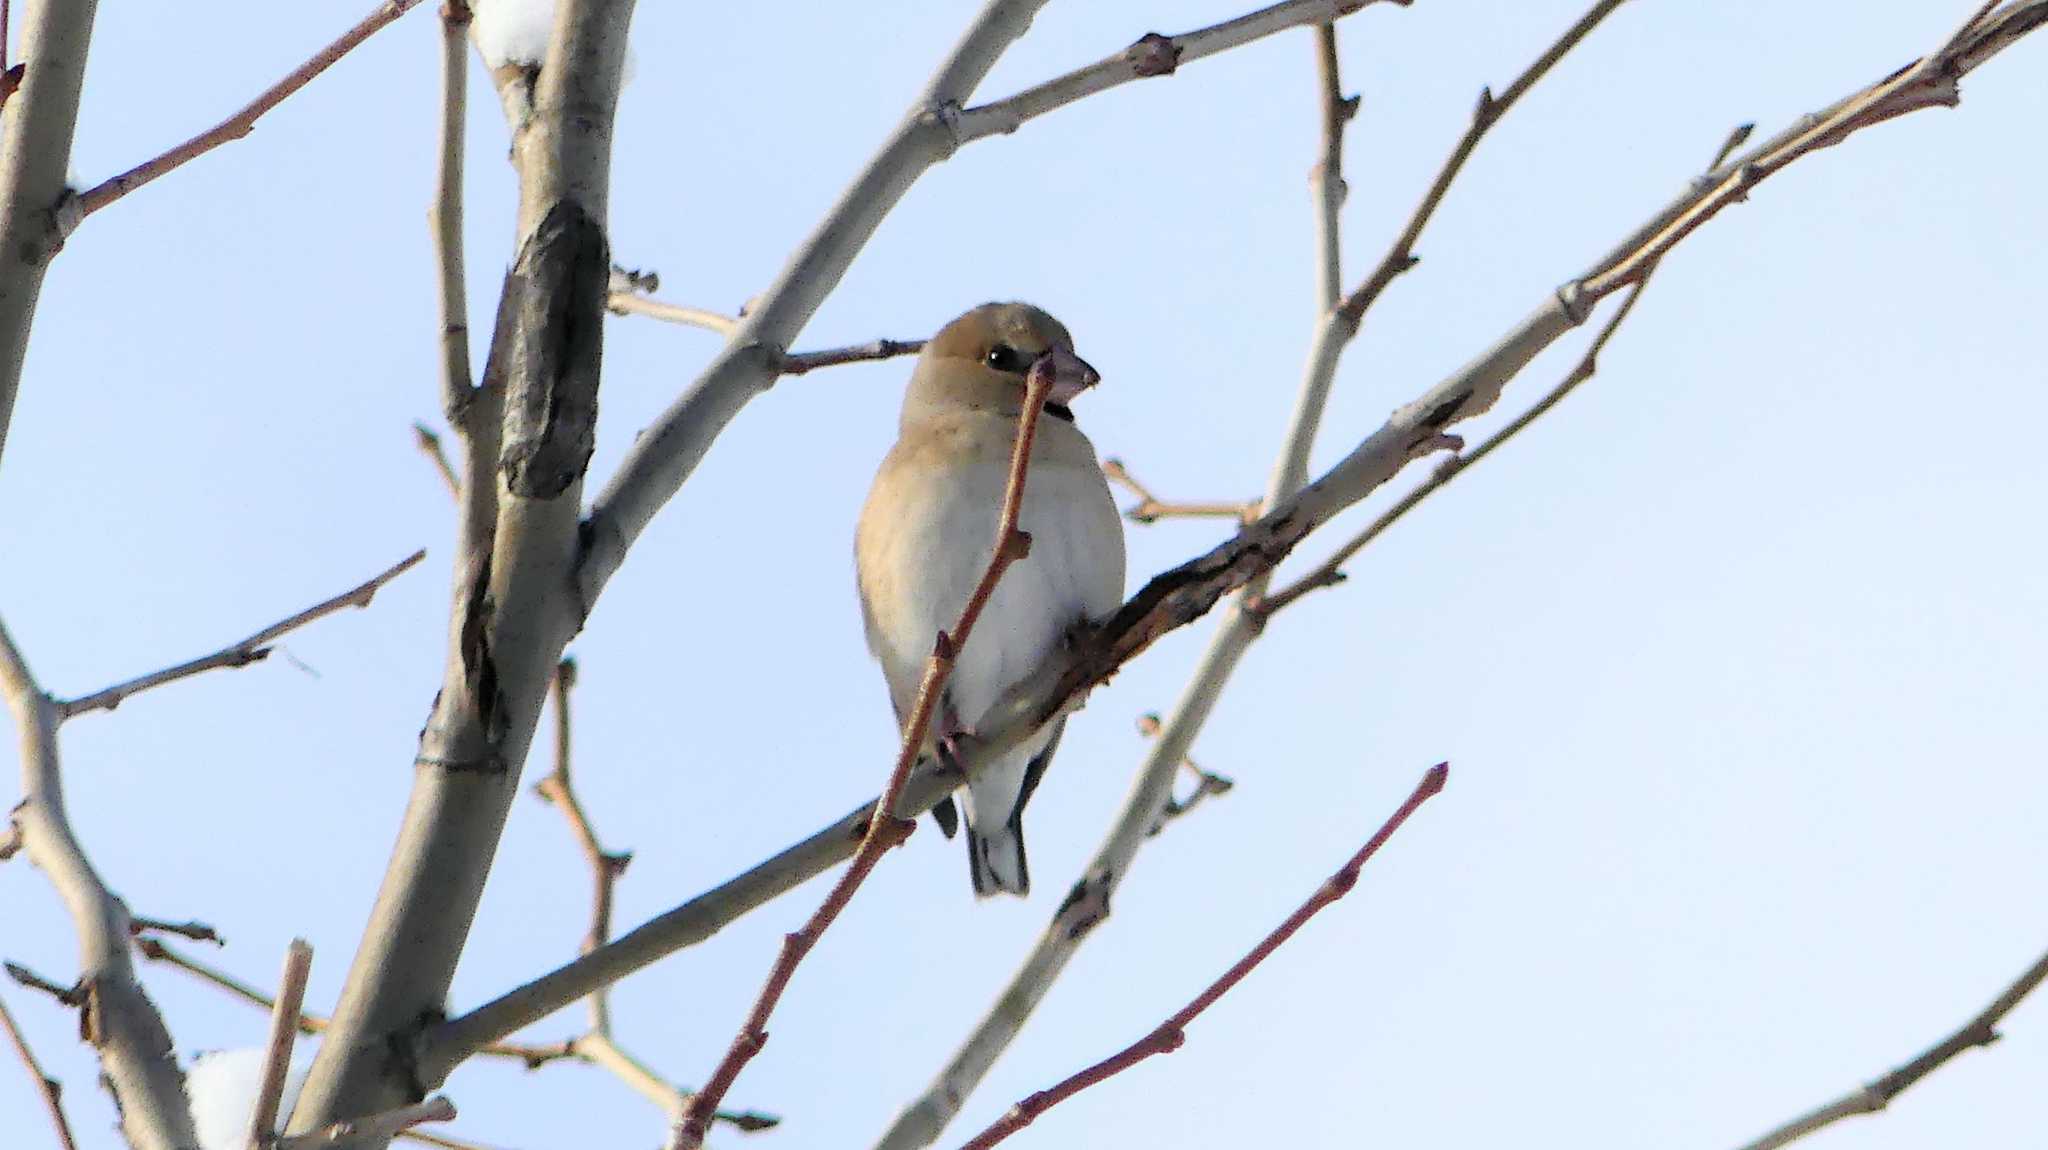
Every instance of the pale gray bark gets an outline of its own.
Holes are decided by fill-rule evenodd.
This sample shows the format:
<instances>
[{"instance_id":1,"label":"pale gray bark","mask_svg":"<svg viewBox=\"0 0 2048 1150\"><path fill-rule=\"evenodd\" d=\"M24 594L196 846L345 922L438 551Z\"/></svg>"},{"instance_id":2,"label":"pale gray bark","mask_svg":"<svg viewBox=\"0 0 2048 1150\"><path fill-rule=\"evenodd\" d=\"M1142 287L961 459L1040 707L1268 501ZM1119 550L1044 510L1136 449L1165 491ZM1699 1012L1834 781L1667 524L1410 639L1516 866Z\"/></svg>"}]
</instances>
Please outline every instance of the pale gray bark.
<instances>
[{"instance_id":1,"label":"pale gray bark","mask_svg":"<svg viewBox=\"0 0 2048 1150\"><path fill-rule=\"evenodd\" d=\"M134 1150L191 1150L198 1145L179 1068L162 1018L137 979L129 950L130 920L126 906L104 885L73 832L65 806L57 741L60 707L35 681L23 656L0 623L0 686L19 729L23 797L12 817L29 858L46 874L71 918L78 937L80 974L75 988L83 1038L97 1050L104 1080L120 1111L123 1136Z\"/></svg>"},{"instance_id":2,"label":"pale gray bark","mask_svg":"<svg viewBox=\"0 0 2048 1150\"><path fill-rule=\"evenodd\" d=\"M496 524L488 540L465 531L445 682L420 743L415 785L389 868L329 1031L292 1119L291 1133L305 1134L360 1115L385 1112L415 1100L430 1084L394 1054L441 1008L478 905L556 662L585 616L573 582L583 475L593 442L604 300L610 263L604 235L613 119L632 8L632 0L564 0L534 92L533 112L516 133L514 158L521 175L521 251L502 306L489 371L502 371L503 420ZM365 1135L346 1145L382 1144Z\"/></svg>"},{"instance_id":3,"label":"pale gray bark","mask_svg":"<svg viewBox=\"0 0 2048 1150\"><path fill-rule=\"evenodd\" d=\"M3 453L22 375L32 323L47 263L63 242L57 213L67 191L65 184L97 0L28 0L21 30L21 52L26 65L21 86L6 102L0 150L0 457Z\"/></svg>"}]
</instances>

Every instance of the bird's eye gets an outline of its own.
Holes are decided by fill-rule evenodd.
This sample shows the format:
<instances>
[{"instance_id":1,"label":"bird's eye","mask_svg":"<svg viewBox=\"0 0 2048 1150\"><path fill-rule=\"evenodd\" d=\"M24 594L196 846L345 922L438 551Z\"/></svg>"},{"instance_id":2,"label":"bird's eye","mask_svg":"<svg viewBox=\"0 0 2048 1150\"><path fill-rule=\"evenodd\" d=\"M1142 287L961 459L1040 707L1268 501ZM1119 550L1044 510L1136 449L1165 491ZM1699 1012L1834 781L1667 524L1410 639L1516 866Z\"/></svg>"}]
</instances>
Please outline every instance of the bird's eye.
<instances>
[{"instance_id":1,"label":"bird's eye","mask_svg":"<svg viewBox=\"0 0 2048 1150\"><path fill-rule=\"evenodd\" d=\"M1017 349L1006 344L997 344L989 350L985 358L987 365L999 371L1008 372L1022 372L1029 367L1027 357Z\"/></svg>"}]
</instances>

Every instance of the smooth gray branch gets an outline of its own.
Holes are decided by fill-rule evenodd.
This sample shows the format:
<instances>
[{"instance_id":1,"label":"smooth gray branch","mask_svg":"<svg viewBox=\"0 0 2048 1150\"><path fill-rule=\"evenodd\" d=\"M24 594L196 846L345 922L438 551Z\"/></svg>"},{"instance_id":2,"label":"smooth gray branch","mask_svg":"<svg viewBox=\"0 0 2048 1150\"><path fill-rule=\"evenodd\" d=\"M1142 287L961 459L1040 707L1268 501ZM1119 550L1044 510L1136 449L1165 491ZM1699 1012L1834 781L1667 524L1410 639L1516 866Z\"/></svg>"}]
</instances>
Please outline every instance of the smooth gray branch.
<instances>
[{"instance_id":1,"label":"smooth gray branch","mask_svg":"<svg viewBox=\"0 0 2048 1150\"><path fill-rule=\"evenodd\" d=\"M186 1150L198 1144L172 1042L160 1015L136 977L128 949L130 926L126 906L102 883L72 829L65 805L57 740L58 706L39 686L4 625L0 623L0 688L19 728L23 798L12 814L30 859L47 875L71 918L78 937L80 976L67 997L81 1011L81 1035L99 1054L103 1081L117 1102L124 1138L136 1150Z\"/></svg>"},{"instance_id":2,"label":"smooth gray branch","mask_svg":"<svg viewBox=\"0 0 2048 1150\"><path fill-rule=\"evenodd\" d=\"M41 285L50 258L61 246L65 230L60 220L76 221L78 208L67 187L67 175L88 52L97 6L96 0L27 0L19 34L23 57L34 62L32 74L24 70L22 86L6 100L4 120L0 120L0 452L3 456Z\"/></svg>"},{"instance_id":3,"label":"smooth gray branch","mask_svg":"<svg viewBox=\"0 0 2048 1150\"><path fill-rule=\"evenodd\" d=\"M214 669L243 667L268 657L273 641L304 625L349 607L367 607L380 588L421 561L426 551L420 550L353 588L295 614L208 655L138 677L56 705L60 721L93 711L110 711L135 694Z\"/></svg>"}]
</instances>

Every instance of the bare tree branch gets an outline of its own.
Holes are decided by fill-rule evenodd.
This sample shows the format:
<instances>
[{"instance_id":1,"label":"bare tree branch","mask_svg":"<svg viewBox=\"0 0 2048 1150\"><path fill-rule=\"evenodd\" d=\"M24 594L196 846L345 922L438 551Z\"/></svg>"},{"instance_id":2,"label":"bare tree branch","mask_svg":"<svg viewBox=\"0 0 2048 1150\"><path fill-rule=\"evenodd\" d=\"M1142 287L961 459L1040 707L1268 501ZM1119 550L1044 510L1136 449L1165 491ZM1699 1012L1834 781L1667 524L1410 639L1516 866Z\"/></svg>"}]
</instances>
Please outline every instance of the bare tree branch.
<instances>
[{"instance_id":1,"label":"bare tree branch","mask_svg":"<svg viewBox=\"0 0 2048 1150\"><path fill-rule=\"evenodd\" d=\"M74 215L77 207L69 200L66 181L88 50L97 7L96 0L28 0L20 38L23 56L34 61L34 75L21 75L21 87L7 100L5 120L0 122L0 452L3 456L41 284L50 259L63 243L59 215Z\"/></svg>"},{"instance_id":2,"label":"bare tree branch","mask_svg":"<svg viewBox=\"0 0 2048 1150\"><path fill-rule=\"evenodd\" d=\"M144 934L135 940L136 948L146 959L172 966L220 989L251 1006L269 1012L275 1009L275 997L224 971L174 949L162 940ZM476 1051L477 1055L507 1059L533 1069L556 1060L588 1060L568 1042L545 1044L491 1043ZM324 1016L301 1009L297 1019L297 1030L303 1034L321 1034L329 1028L330 1020Z\"/></svg>"},{"instance_id":3,"label":"bare tree branch","mask_svg":"<svg viewBox=\"0 0 2048 1150\"><path fill-rule=\"evenodd\" d=\"M81 1012L81 1035L99 1054L104 1080L119 1109L124 1137L135 1150L186 1150L197 1143L170 1037L157 1010L138 981L128 954L129 928L126 906L102 883L72 831L64 800L57 742L59 706L42 691L6 629L0 623L0 694L4 694L21 735L22 800L12 815L31 860L47 875L70 915L79 939L81 973L74 996Z\"/></svg>"},{"instance_id":4,"label":"bare tree branch","mask_svg":"<svg viewBox=\"0 0 2048 1150\"><path fill-rule=\"evenodd\" d=\"M445 673L418 748L412 793L376 903L289 1128L294 1136L406 1103L434 1085L392 1051L410 1051L412 1038L447 998L559 657L588 609L574 591L584 474L593 448L602 351L602 312L611 265L607 234L612 131L633 1L563 0L557 7L544 63L507 106L531 111L514 124L512 156L519 179L519 254L506 280L480 391L502 418L465 420L470 435ZM351 1146L381 1146L382 1135L357 1134ZM503 434L487 449L485 435L493 425Z\"/></svg>"},{"instance_id":5,"label":"bare tree branch","mask_svg":"<svg viewBox=\"0 0 2048 1150\"><path fill-rule=\"evenodd\" d=\"M1236 785L1233 779L1204 769L1191 756L1183 755L1180 765L1196 778L1195 789L1183 800L1170 795L1162 808L1159 820L1148 830L1148 837L1155 837L1169 822L1186 815L1210 797L1229 793ZM1148 739L1157 737L1163 728L1158 713L1147 712L1139 717L1137 723L1139 732Z\"/></svg>"},{"instance_id":6,"label":"bare tree branch","mask_svg":"<svg viewBox=\"0 0 2048 1150\"><path fill-rule=\"evenodd\" d=\"M683 326L693 327L728 335L739 326L740 320L723 314L705 309L662 302L614 285L607 298L607 309L616 314L636 314Z\"/></svg>"},{"instance_id":7,"label":"bare tree branch","mask_svg":"<svg viewBox=\"0 0 2048 1150\"><path fill-rule=\"evenodd\" d=\"M1186 1027L1224 996L1324 908L1344 897L1355 886L1364 865L1427 799L1441 791L1447 776L1447 763L1431 768L1405 802L1353 856L1275 929L1213 983L1146 1036L1116 1054L1078 1072L1050 1088L1023 1099L998 1120L962 1146L962 1150L988 1150L1063 1101L1155 1055L1171 1053L1184 1045Z\"/></svg>"},{"instance_id":8,"label":"bare tree branch","mask_svg":"<svg viewBox=\"0 0 2048 1150\"><path fill-rule=\"evenodd\" d=\"M1182 502L1162 500L1134 477L1119 459L1111 458L1102 461L1101 468L1108 480L1139 497L1140 502L1124 510L1124 517L1139 524L1151 524L1167 518L1229 518L1243 524L1257 520L1261 504L1257 499L1244 502Z\"/></svg>"},{"instance_id":9,"label":"bare tree branch","mask_svg":"<svg viewBox=\"0 0 2048 1150\"><path fill-rule=\"evenodd\" d=\"M4 1001L0 999L0 1028L4 1028L19 1057L34 1080L48 1112L60 1145L65 1150L77 1150L61 1101L61 1083L44 1073ZM0 21L0 51L4 51L5 32L4 21Z\"/></svg>"},{"instance_id":10,"label":"bare tree branch","mask_svg":"<svg viewBox=\"0 0 2048 1150\"><path fill-rule=\"evenodd\" d=\"M243 667L268 657L271 642L306 624L349 607L367 607L380 588L424 559L425 550L416 552L358 586L286 618L214 653L108 687L92 694L55 704L59 721L94 711L111 711L133 695L213 669Z\"/></svg>"},{"instance_id":11,"label":"bare tree branch","mask_svg":"<svg viewBox=\"0 0 2048 1150\"><path fill-rule=\"evenodd\" d=\"M440 436L423 422L415 421L414 426L416 445L434 466L452 496L460 501L462 493L462 481L457 475L446 453Z\"/></svg>"},{"instance_id":12,"label":"bare tree branch","mask_svg":"<svg viewBox=\"0 0 2048 1150\"><path fill-rule=\"evenodd\" d=\"M1291 0L1232 21L1173 38L1150 36L1110 60L999 102L961 111L961 107L1008 45L1022 33L1046 0L990 0L894 132L727 339L725 349L638 440L590 509L577 576L584 604L593 604L642 530L693 471L717 437L744 405L770 385L789 359L787 350L885 216L925 171L948 158L962 145L1143 74L1163 74L1179 64L1253 41L1290 27L1333 20L1366 6L1371 0Z\"/></svg>"},{"instance_id":13,"label":"bare tree branch","mask_svg":"<svg viewBox=\"0 0 2048 1150\"><path fill-rule=\"evenodd\" d=\"M78 196L79 219L92 213L223 144L248 136L259 118L300 89L374 34L418 4L421 0L383 0L374 11L250 103L215 126L160 155L91 188Z\"/></svg>"},{"instance_id":14,"label":"bare tree branch","mask_svg":"<svg viewBox=\"0 0 2048 1150\"><path fill-rule=\"evenodd\" d=\"M1030 368L992 552L985 569L952 628L938 634L902 736L899 753L851 864L803 927L787 936L766 982L738 1035L700 1093L688 1103L669 1143L669 1150L693 1150L702 1145L711 1114L739 1073L767 1042L766 1024L799 964L847 905L884 854L907 839L916 824L892 813L926 744L946 681L1005 570L1030 552L1030 538L1018 526L1036 430L1054 383L1051 356L1041 356Z\"/></svg>"},{"instance_id":15,"label":"bare tree branch","mask_svg":"<svg viewBox=\"0 0 2048 1150\"><path fill-rule=\"evenodd\" d=\"M435 197L429 212L429 227L433 236L440 324L443 415L458 431L469 426L468 409L475 393L470 361L463 236L465 178L464 173L468 44L465 36L472 14L465 0L445 0L439 14L442 27L441 88ZM444 458L440 462L452 488L457 486ZM424 449L431 432L417 424Z\"/></svg>"},{"instance_id":16,"label":"bare tree branch","mask_svg":"<svg viewBox=\"0 0 2048 1150\"><path fill-rule=\"evenodd\" d=\"M178 923L130 914L130 933L157 932L177 935L198 942L209 942L217 946L225 946L225 941L211 925L194 920Z\"/></svg>"},{"instance_id":17,"label":"bare tree branch","mask_svg":"<svg viewBox=\"0 0 2048 1150\"><path fill-rule=\"evenodd\" d=\"M1263 596L1247 608L1266 619L1314 590L1336 586L1347 579L1341 567L1419 505L1541 418L1596 372L1598 355L1633 309L1648 279L1647 274L1636 284L1564 379L1517 417L1469 451L1451 455L1440 462L1427 480L1417 485L1321 563L1282 589Z\"/></svg>"},{"instance_id":18,"label":"bare tree branch","mask_svg":"<svg viewBox=\"0 0 2048 1150\"><path fill-rule=\"evenodd\" d=\"M277 1119L301 1016L304 994L310 974L313 950L303 939L293 939L288 947L280 978L280 989L272 1010L256 1100L250 1116L248 1150L264 1150L276 1137Z\"/></svg>"},{"instance_id":19,"label":"bare tree branch","mask_svg":"<svg viewBox=\"0 0 2048 1150\"><path fill-rule=\"evenodd\" d=\"M1993 1044L2001 1037L1996 1025L2048 976L2048 954L2044 954L1980 1013L1940 1041L1882 1077L1816 1109L1791 1120L1744 1146L1740 1150L1775 1150L1845 1118L1880 1112L1896 1097L1964 1051Z\"/></svg>"},{"instance_id":20,"label":"bare tree branch","mask_svg":"<svg viewBox=\"0 0 2048 1150\"><path fill-rule=\"evenodd\" d=\"M861 344L788 354L782 361L781 375L796 376L822 368L860 362L867 362L914 355L920 353L927 342L923 339L898 340L883 338Z\"/></svg>"},{"instance_id":21,"label":"bare tree branch","mask_svg":"<svg viewBox=\"0 0 2048 1150\"><path fill-rule=\"evenodd\" d=\"M1231 586L1240 592L1205 651L1152 750L1140 767L1122 811L1085 871L1007 987L927 1090L905 1107L877 1145L880 1150L904 1150L932 1143L1022 1028L1087 934L1108 917L1111 895L1127 875L1138 850L1166 819L1174 778L1246 650L1263 632L1263 617L1248 607L1265 595L1272 565L1266 565ZM1249 525L1241 540L1280 513L1288 500L1299 499L1340 356L1356 335L1371 301L1364 288L1337 302L1339 220L1342 137L1348 119L1335 54L1335 29L1322 29L1316 42L1323 135L1322 157L1312 178L1319 250L1316 284L1319 318L1300 392L1261 506L1276 513ZM1365 282L1384 284L1413 264L1412 246L1485 131L1617 5L1618 0L1600 0L1512 83L1501 101L1486 100L1393 246ZM1442 422L1428 436L1411 440L1372 484L1388 479L1414 452L1438 445ZM1523 358L1494 386L1496 391L1525 362ZM1204 594L1203 609L1216 597Z\"/></svg>"},{"instance_id":22,"label":"bare tree branch","mask_svg":"<svg viewBox=\"0 0 2048 1150\"><path fill-rule=\"evenodd\" d=\"M1586 319L1582 287L1570 283L1475 358L1396 411L1388 421L1314 482L1272 507L1261 519L1207 553L1154 578L1092 635L1027 679L977 727L978 740L965 749L961 766L970 775L1080 698L1160 636L1201 616L1227 594L1270 572L1305 536L1382 485L1412 458L1455 445L1445 430L1492 407L1502 388L1545 348ZM623 934L612 942L435 1028L423 1040L421 1067L443 1074L467 1054L679 949L700 943L739 917L850 856L875 809L870 802L736 877ZM1219 633L1141 773L1147 812L1162 804L1194 729L1214 704L1221 677L1243 652L1224 645ZM1961 48L1960 63L1973 68L2048 18L2048 0L2029 0L1996 13ZM895 810L900 816L922 813L950 793L959 780L925 768L913 773ZM1060 924L1091 925L1092 900L1078 900ZM1020 984L1066 958L1061 954L1020 974ZM1690 189L1676 202L1688 204L1696 193ZM2032 24L2014 17L2022 9ZM1141 838L1149 819L1133 833ZM1324 362L1320 349L1310 363Z\"/></svg>"},{"instance_id":23,"label":"bare tree branch","mask_svg":"<svg viewBox=\"0 0 2048 1150\"><path fill-rule=\"evenodd\" d=\"M366 1117L332 1123L320 1129L275 1139L271 1150L316 1150L349 1142L371 1142L380 1144L416 1126L431 1122L449 1121L458 1116L453 1103L443 1095L435 1095L423 1101L398 1107Z\"/></svg>"},{"instance_id":24,"label":"bare tree branch","mask_svg":"<svg viewBox=\"0 0 2048 1150\"><path fill-rule=\"evenodd\" d=\"M994 134L1009 134L1031 119L1134 80L1174 74L1178 67L1301 25L1326 24L1367 7L1376 0L1289 0L1213 26L1175 36L1150 33L1116 55L1001 100L967 109L959 114L959 137L962 144ZM1391 0L1405 8L1411 0Z\"/></svg>"},{"instance_id":25,"label":"bare tree branch","mask_svg":"<svg viewBox=\"0 0 2048 1150\"><path fill-rule=\"evenodd\" d=\"M567 657L559 662L554 682L556 735L554 769L534 787L540 797L561 810L594 876L592 920L579 952L588 953L609 940L614 886L631 860L630 853L606 851L573 787L570 695L576 679L576 662ZM609 1006L609 987L599 987L586 997L591 1030L563 1044L564 1055L603 1068L661 1108L671 1122L680 1121L692 1094L662 1076L616 1042ZM780 1118L758 1112L717 1110L712 1118L747 1133L778 1126Z\"/></svg>"}]
</instances>

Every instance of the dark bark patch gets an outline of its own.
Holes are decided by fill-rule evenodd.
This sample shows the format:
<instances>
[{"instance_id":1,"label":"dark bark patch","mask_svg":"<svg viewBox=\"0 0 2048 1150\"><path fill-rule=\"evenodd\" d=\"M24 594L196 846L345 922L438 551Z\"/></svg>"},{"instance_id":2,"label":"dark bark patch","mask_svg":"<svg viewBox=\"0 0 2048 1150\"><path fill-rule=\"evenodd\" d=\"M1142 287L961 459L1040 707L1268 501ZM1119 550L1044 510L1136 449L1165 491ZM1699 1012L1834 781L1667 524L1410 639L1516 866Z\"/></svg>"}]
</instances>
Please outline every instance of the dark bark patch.
<instances>
[{"instance_id":1,"label":"dark bark patch","mask_svg":"<svg viewBox=\"0 0 2048 1150\"><path fill-rule=\"evenodd\" d=\"M506 397L500 465L511 493L533 499L556 499L583 475L594 447L604 308L610 273L608 246L602 226L574 201L556 202L524 245L511 278L518 299L510 315L511 331L504 365Z\"/></svg>"}]
</instances>

